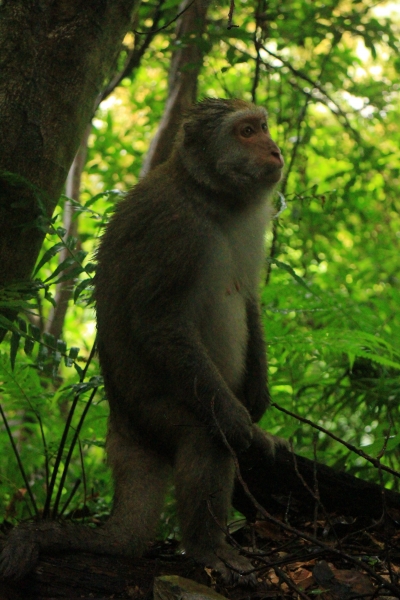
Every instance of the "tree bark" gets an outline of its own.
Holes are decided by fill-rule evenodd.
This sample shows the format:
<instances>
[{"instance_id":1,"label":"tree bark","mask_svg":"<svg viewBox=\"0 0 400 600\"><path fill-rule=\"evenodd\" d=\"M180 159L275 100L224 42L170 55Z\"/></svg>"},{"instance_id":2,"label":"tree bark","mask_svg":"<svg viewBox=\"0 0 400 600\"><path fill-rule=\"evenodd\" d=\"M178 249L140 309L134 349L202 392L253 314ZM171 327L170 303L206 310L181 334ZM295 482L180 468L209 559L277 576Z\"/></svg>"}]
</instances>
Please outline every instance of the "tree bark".
<instances>
[{"instance_id":1,"label":"tree bark","mask_svg":"<svg viewBox=\"0 0 400 600\"><path fill-rule=\"evenodd\" d=\"M73 287L75 283L75 279L68 279L57 284L55 299L56 305L51 309L46 327L46 331L51 334L57 339L61 338L66 314L68 309L69 302L72 296ZM66 183L66 196L76 201L80 199L81 176L86 162L87 152L87 144L91 129L91 123L86 128L84 135L69 171ZM78 219L76 215L74 219L74 207L70 201L66 200L64 205L63 224L66 231L64 238L66 241L70 236L78 238L75 251L81 250L81 245L78 235ZM59 258L59 265L68 257L68 252L65 247L60 253ZM69 271L65 270L63 276Z\"/></svg>"},{"instance_id":2,"label":"tree bark","mask_svg":"<svg viewBox=\"0 0 400 600\"><path fill-rule=\"evenodd\" d=\"M202 567L195 566L193 562L182 557L165 557L133 559L124 557L91 555L90 554L65 552L56 556L45 556L41 557L38 565L34 571L22 580L16 582L0 580L0 600L53 600L57 598L75 599L126 598L143 599L143 592L147 592L146 597L152 589L154 578L161 575L179 575L193 579L200 583L207 584L209 580Z\"/></svg>"},{"instance_id":3,"label":"tree bark","mask_svg":"<svg viewBox=\"0 0 400 600\"><path fill-rule=\"evenodd\" d=\"M169 156L183 113L195 102L197 94L197 79L203 63L202 36L206 27L206 14L211 0L182 0L179 11L185 10L178 22L176 30L176 40L180 43L173 55L170 68L168 96L164 112L156 134L152 141L143 165L142 175L144 175L157 165L163 163Z\"/></svg>"},{"instance_id":4,"label":"tree bark","mask_svg":"<svg viewBox=\"0 0 400 600\"><path fill-rule=\"evenodd\" d=\"M70 166L94 109L95 101L111 72L124 35L130 25L133 11L138 4L139 0L13 0L4 0L0 5L0 137L0 287L29 278L46 232L47 220L51 216L63 187Z\"/></svg>"}]
</instances>

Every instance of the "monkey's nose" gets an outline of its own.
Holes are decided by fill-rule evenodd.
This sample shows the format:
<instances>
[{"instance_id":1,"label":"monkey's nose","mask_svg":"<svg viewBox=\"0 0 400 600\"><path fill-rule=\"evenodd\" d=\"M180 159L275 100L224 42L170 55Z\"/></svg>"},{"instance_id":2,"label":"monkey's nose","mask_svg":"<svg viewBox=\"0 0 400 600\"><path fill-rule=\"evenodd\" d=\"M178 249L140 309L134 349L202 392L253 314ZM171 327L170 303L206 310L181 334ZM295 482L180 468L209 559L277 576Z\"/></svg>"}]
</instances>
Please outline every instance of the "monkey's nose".
<instances>
[{"instance_id":1,"label":"monkey's nose","mask_svg":"<svg viewBox=\"0 0 400 600\"><path fill-rule=\"evenodd\" d=\"M279 150L275 151L275 150L271 152L271 155L277 160L278 164L282 167L284 166L284 160L282 155Z\"/></svg>"}]
</instances>

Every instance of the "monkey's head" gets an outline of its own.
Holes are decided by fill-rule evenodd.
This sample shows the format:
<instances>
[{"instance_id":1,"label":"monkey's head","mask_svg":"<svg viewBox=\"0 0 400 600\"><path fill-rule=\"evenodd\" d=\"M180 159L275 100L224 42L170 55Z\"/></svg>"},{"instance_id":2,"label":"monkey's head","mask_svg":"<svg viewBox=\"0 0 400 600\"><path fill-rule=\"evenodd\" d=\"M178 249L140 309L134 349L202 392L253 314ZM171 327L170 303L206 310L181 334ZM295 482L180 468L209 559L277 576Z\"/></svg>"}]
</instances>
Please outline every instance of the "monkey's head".
<instances>
[{"instance_id":1,"label":"monkey's head","mask_svg":"<svg viewBox=\"0 0 400 600\"><path fill-rule=\"evenodd\" d=\"M284 162L278 147L271 138L268 127L266 110L238 99L228 100L207 98L192 107L186 115L177 138L176 147L185 166L192 176L200 183L216 191L225 192L236 195L258 195L268 193L280 179Z\"/></svg>"}]
</instances>

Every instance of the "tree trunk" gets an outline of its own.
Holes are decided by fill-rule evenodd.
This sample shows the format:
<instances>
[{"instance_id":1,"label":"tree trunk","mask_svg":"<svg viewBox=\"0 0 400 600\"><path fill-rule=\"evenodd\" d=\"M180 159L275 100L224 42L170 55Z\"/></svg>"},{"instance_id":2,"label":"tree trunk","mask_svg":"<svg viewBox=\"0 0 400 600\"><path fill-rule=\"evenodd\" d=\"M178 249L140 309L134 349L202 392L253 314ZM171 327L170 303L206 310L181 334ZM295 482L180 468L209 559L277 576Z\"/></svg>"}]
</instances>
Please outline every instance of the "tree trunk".
<instances>
[{"instance_id":1,"label":"tree trunk","mask_svg":"<svg viewBox=\"0 0 400 600\"><path fill-rule=\"evenodd\" d=\"M143 165L142 175L144 175L157 165L163 163L168 157L183 114L196 99L197 91L197 80L203 62L202 37L206 27L206 14L211 0L188 0L183 0L180 6L180 11L185 10L178 22L176 30L176 40L182 42L172 56L169 78L168 96L164 112L156 134L153 139Z\"/></svg>"},{"instance_id":2,"label":"tree trunk","mask_svg":"<svg viewBox=\"0 0 400 600\"><path fill-rule=\"evenodd\" d=\"M68 309L69 302L72 296L73 287L75 283L74 279L64 280L57 284L55 299L56 305L51 309L46 327L46 331L51 334L57 339L61 338L66 314ZM76 155L69 171L66 183L66 196L78 202L80 198L81 177L86 161L88 140L92 126L88 124ZM74 216L74 207L70 201L66 200L64 205L63 224L66 231L64 238L66 240L71 236L78 239L76 246L75 251L81 250L81 245L78 234L78 219L76 215ZM60 253L59 260L60 265L69 255L66 247ZM64 276L68 271L68 269L62 272Z\"/></svg>"},{"instance_id":3,"label":"tree trunk","mask_svg":"<svg viewBox=\"0 0 400 600\"><path fill-rule=\"evenodd\" d=\"M51 216L63 187L70 166L94 109L95 101L111 72L124 35L131 22L132 13L140 0L31 0L4 0L0 5L0 137L0 287L29 278L41 247L46 232L47 220Z\"/></svg>"}]
</instances>

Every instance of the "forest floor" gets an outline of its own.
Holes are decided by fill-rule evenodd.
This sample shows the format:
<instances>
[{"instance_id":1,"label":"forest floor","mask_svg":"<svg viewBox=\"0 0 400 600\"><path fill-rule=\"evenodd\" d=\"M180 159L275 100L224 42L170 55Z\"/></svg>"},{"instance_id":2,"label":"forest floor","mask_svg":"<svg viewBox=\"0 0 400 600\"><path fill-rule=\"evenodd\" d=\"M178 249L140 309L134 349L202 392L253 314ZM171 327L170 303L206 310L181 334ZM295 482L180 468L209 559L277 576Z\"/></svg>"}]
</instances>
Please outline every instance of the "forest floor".
<instances>
[{"instance_id":1,"label":"forest floor","mask_svg":"<svg viewBox=\"0 0 400 600\"><path fill-rule=\"evenodd\" d=\"M150 600L153 596L153 584L156 577L173 574L194 580L213 589L231 600L261 600L271 598L310 600L318 596L325 600L347 600L384 598L400 598L400 526L397 513L389 510L381 520L362 517L354 518L325 513L323 517L316 515L314 519L292 512L274 515L273 520L258 520L251 527L239 521L232 526L231 541L253 559L258 585L254 588L221 585L214 573L195 564L177 552L179 543L172 541L155 544L145 558L133 559L72 553L41 557L39 564L33 573L20 582L0 582L0 600L48 600L58 598L129 598L137 600Z\"/></svg>"}]
</instances>

